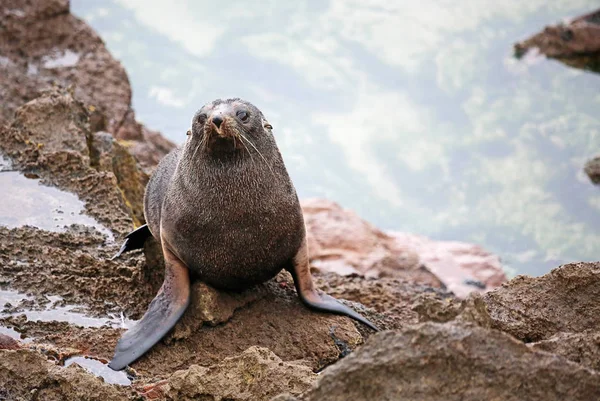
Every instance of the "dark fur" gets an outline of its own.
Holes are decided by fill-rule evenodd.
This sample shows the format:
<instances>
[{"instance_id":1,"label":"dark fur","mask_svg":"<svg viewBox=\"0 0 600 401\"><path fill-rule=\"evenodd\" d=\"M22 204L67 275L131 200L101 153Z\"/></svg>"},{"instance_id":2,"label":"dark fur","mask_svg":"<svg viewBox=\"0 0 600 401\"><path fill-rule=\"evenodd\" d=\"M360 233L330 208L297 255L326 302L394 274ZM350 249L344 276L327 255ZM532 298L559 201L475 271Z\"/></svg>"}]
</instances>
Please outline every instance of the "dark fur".
<instances>
[{"instance_id":1,"label":"dark fur","mask_svg":"<svg viewBox=\"0 0 600 401\"><path fill-rule=\"evenodd\" d=\"M224 101L216 101L203 107L194 117L191 134L183 146L172 151L161 161L146 188L145 213L150 230L156 239L166 241L166 246L185 263L194 277L217 288L228 289L242 289L268 280L289 265L304 240L305 232L302 214L296 193L270 129L266 129L263 115L256 107L238 98ZM235 144L231 138L206 138L203 146L203 137L210 134L208 125L198 121L199 115L223 103L232 109L233 118L227 121L231 130L244 129L243 133L257 149L244 142ZM235 109L244 107L251 114L246 124L235 117Z\"/></svg>"}]
</instances>

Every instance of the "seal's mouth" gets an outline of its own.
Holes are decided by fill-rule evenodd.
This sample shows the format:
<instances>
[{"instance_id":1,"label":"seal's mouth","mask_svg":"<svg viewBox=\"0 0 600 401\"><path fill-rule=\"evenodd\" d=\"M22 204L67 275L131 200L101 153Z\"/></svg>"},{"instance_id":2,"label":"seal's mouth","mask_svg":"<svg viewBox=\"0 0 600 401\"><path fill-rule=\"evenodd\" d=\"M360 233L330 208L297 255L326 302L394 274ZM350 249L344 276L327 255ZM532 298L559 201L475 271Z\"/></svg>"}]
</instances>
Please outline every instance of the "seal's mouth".
<instances>
[{"instance_id":1,"label":"seal's mouth","mask_svg":"<svg viewBox=\"0 0 600 401\"><path fill-rule=\"evenodd\" d=\"M205 134L207 138L207 143L208 147L216 151L225 151L238 150L242 148L242 140L239 135L238 130L236 126L237 122L228 115L218 114L212 116L205 126Z\"/></svg>"}]
</instances>

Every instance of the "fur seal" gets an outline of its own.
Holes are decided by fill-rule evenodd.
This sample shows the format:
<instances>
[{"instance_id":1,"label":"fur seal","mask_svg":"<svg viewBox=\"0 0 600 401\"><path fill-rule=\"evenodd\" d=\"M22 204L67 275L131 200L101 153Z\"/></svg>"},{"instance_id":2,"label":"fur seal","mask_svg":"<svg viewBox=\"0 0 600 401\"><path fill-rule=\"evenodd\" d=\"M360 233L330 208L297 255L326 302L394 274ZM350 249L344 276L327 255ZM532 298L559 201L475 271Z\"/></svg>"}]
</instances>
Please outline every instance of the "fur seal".
<instances>
[{"instance_id":1,"label":"fur seal","mask_svg":"<svg viewBox=\"0 0 600 401\"><path fill-rule=\"evenodd\" d=\"M312 309L346 315L378 331L375 326L361 315L329 296L316 291L310 272L304 220L296 192L288 174L272 133L272 128L258 108L246 101L235 98L215 101L202 107L195 115L185 144L173 150L160 162L146 187L144 209L147 224L130 233L117 255L143 246L145 240L151 235L159 241L164 255L166 272L163 285L140 321L123 335L117 344L114 356L109 365L114 370L122 369L143 355L171 329L183 314L190 301L190 283L192 279L200 280L218 289L241 290L271 279L283 268L292 273L297 292L302 302Z\"/></svg>"}]
</instances>

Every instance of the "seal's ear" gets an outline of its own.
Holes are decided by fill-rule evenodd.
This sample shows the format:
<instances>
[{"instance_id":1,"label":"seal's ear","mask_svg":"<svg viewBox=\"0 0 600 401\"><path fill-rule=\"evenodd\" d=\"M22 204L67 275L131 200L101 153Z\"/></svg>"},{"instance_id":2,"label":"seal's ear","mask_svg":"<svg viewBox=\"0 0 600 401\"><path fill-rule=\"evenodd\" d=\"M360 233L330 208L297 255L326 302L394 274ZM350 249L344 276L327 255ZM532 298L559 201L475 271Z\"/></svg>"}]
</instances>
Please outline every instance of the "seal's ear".
<instances>
[{"instance_id":1,"label":"seal's ear","mask_svg":"<svg viewBox=\"0 0 600 401\"><path fill-rule=\"evenodd\" d=\"M186 133L187 136L191 135L191 130L188 130Z\"/></svg>"},{"instance_id":2,"label":"seal's ear","mask_svg":"<svg viewBox=\"0 0 600 401\"><path fill-rule=\"evenodd\" d=\"M263 126L266 129L271 129L269 130L273 129L273 127L267 120L263 118L262 120Z\"/></svg>"}]
</instances>

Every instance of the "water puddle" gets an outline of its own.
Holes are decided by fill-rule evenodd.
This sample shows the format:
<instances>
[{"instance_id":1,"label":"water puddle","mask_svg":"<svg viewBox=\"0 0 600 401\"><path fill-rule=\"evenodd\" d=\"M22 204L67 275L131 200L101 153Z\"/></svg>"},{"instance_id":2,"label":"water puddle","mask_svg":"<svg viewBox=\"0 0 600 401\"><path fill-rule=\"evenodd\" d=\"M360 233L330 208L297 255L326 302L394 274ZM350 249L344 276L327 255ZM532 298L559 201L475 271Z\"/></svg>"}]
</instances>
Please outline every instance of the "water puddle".
<instances>
[{"instance_id":1,"label":"water puddle","mask_svg":"<svg viewBox=\"0 0 600 401\"><path fill-rule=\"evenodd\" d=\"M13 166L11 160L0 154L0 172L9 171L14 171Z\"/></svg>"},{"instance_id":2,"label":"water puddle","mask_svg":"<svg viewBox=\"0 0 600 401\"><path fill-rule=\"evenodd\" d=\"M22 343L26 343L31 341L31 339L27 338L25 339L21 338L21 334L15 330L11 328L2 326L0 326L0 334L2 334L12 338Z\"/></svg>"},{"instance_id":3,"label":"water puddle","mask_svg":"<svg viewBox=\"0 0 600 401\"><path fill-rule=\"evenodd\" d=\"M71 67L75 66L79 61L81 55L70 50L71 49L66 49L64 52L54 51L53 54L42 57L43 68L49 69Z\"/></svg>"},{"instance_id":4,"label":"water puddle","mask_svg":"<svg viewBox=\"0 0 600 401\"><path fill-rule=\"evenodd\" d=\"M26 225L33 226L44 230L56 232L64 232L66 227L75 224L93 227L103 234L107 236L109 241L115 240L111 231L91 217L83 213L85 205L75 194L40 184L39 180L28 178L20 172L13 170L11 161L0 155L0 188L4 189L0 202L0 224L9 228L14 228Z\"/></svg>"},{"instance_id":5,"label":"water puddle","mask_svg":"<svg viewBox=\"0 0 600 401\"><path fill-rule=\"evenodd\" d=\"M88 316L83 313L74 311L84 309L79 305L62 305L63 298L55 295L45 296L41 303L35 303L36 298L13 290L0 290L0 318L23 315L30 321L46 322L53 321L63 322L84 327L98 327L107 326L115 328L131 328L136 322L125 318L121 315L120 317L111 316L103 318L97 318ZM125 371L114 371L101 361L90 357L74 356L66 359L64 363L65 367L75 363L95 375L103 378L107 383L127 386L132 384ZM0 334L4 334L23 343L32 342L30 338L22 339L20 333L11 328L0 326Z\"/></svg>"},{"instance_id":6,"label":"water puddle","mask_svg":"<svg viewBox=\"0 0 600 401\"><path fill-rule=\"evenodd\" d=\"M103 378L106 383L126 386L131 385L131 381L127 376L126 371L114 371L105 364L95 359L80 356L77 356L66 359L65 363L65 367L75 363L87 370L89 372L95 375Z\"/></svg>"},{"instance_id":7,"label":"water puddle","mask_svg":"<svg viewBox=\"0 0 600 401\"><path fill-rule=\"evenodd\" d=\"M0 308L4 307L4 310L0 310L0 318L14 316L18 316L24 314L29 321L48 322L53 321L64 322L83 327L97 327L108 326L114 328L130 328L135 324L135 320L127 319L122 316L110 316L103 318L98 318L89 316L77 311L85 308L80 305L69 305L61 306L56 304L62 302L62 298L58 296L46 296L49 301L42 309L30 309L20 305L24 303L30 303L34 298L16 291L10 290L0 290ZM10 304L11 306L7 308L5 304Z\"/></svg>"}]
</instances>

